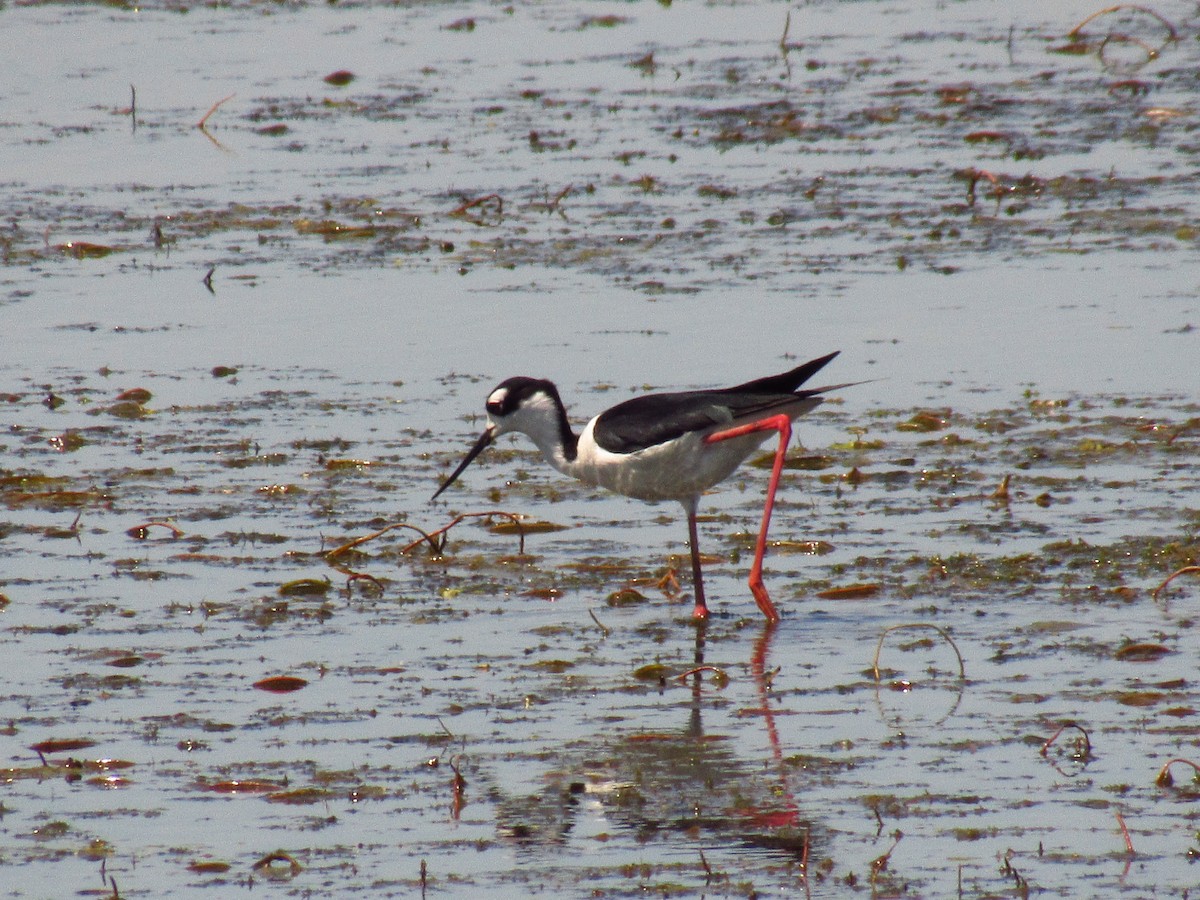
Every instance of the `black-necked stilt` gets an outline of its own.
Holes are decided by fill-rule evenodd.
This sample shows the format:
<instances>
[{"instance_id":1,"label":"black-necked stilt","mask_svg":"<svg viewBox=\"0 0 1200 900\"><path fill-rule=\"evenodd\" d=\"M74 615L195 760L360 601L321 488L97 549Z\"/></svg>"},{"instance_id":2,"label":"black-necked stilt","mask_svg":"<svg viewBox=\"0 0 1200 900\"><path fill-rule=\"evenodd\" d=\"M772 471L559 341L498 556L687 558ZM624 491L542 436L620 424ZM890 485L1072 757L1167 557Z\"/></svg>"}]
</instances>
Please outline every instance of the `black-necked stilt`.
<instances>
[{"instance_id":1,"label":"black-necked stilt","mask_svg":"<svg viewBox=\"0 0 1200 900\"><path fill-rule=\"evenodd\" d=\"M584 482L644 501L678 500L687 514L695 594L694 618L707 619L695 515L701 493L730 476L775 430L780 436L770 479L749 584L758 605L771 623L780 618L762 582L762 564L773 503L791 433L791 422L822 403L821 394L846 385L800 390L800 386L838 355L836 351L786 372L729 388L645 395L625 401L594 417L577 436L571 428L556 386L547 380L513 376L499 384L486 399L488 426L460 464L433 495L434 500L502 433L517 431L529 436L551 466Z\"/></svg>"}]
</instances>

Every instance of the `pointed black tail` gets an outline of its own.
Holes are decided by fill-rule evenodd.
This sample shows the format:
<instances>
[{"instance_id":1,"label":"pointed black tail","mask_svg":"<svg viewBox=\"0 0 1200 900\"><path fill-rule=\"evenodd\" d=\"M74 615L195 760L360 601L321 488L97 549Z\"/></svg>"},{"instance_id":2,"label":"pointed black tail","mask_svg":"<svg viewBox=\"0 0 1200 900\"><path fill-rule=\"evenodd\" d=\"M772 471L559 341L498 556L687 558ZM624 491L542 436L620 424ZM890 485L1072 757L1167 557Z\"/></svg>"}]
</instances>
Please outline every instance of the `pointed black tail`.
<instances>
[{"instance_id":1,"label":"pointed black tail","mask_svg":"<svg viewBox=\"0 0 1200 900\"><path fill-rule=\"evenodd\" d=\"M757 394L777 394L792 393L837 356L841 351L836 351L825 356L810 361L788 372L758 379L727 389L730 392Z\"/></svg>"}]
</instances>

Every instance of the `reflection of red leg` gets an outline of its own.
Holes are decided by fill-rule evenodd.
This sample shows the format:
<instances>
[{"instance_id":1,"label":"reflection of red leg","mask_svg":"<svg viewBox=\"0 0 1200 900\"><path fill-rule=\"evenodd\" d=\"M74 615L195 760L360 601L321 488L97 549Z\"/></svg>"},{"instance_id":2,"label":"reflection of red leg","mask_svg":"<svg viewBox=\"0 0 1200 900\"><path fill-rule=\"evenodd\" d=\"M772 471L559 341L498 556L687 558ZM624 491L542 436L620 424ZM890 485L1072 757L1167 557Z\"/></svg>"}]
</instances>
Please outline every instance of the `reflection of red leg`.
<instances>
[{"instance_id":1,"label":"reflection of red leg","mask_svg":"<svg viewBox=\"0 0 1200 900\"><path fill-rule=\"evenodd\" d=\"M698 532L695 508L687 510L687 516L692 563L695 603L693 618L700 621L708 619L708 611L704 592L700 556L698 545Z\"/></svg>"},{"instance_id":2,"label":"reflection of red leg","mask_svg":"<svg viewBox=\"0 0 1200 900\"><path fill-rule=\"evenodd\" d=\"M749 585L759 607L770 622L777 622L780 618L767 592L762 580L762 565L775 495L782 472L785 457L791 434L791 423L788 415L780 414L747 424L716 432L705 437L705 443L713 443L761 431L778 430L780 438L768 487L759 535L756 543L755 558L749 574Z\"/></svg>"},{"instance_id":3,"label":"reflection of red leg","mask_svg":"<svg viewBox=\"0 0 1200 900\"><path fill-rule=\"evenodd\" d=\"M782 751L770 703L769 690L766 680L766 661L775 627L774 623L767 623L762 633L755 642L750 664L751 674L757 688L762 705L762 711L767 726L769 742L777 762L782 763Z\"/></svg>"},{"instance_id":4,"label":"reflection of red leg","mask_svg":"<svg viewBox=\"0 0 1200 900\"><path fill-rule=\"evenodd\" d=\"M787 778L787 769L783 759L782 748L770 699L770 692L766 675L766 663L772 637L776 629L775 622L767 622L762 633L755 643L750 665L752 676L755 682L762 705L761 709L772 753L779 770L781 794L785 805L784 809L760 818L760 823L774 827L792 826L798 823L799 811Z\"/></svg>"}]
</instances>

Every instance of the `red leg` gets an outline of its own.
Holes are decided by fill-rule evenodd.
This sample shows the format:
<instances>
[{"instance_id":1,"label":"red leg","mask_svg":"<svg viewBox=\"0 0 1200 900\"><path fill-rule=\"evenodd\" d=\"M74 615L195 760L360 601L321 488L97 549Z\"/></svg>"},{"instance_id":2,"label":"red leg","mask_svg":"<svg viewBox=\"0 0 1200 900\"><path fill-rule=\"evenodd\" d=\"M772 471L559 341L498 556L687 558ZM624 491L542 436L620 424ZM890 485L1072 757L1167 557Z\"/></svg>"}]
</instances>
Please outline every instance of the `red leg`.
<instances>
[{"instance_id":1,"label":"red leg","mask_svg":"<svg viewBox=\"0 0 1200 900\"><path fill-rule=\"evenodd\" d=\"M760 530L756 544L755 557L749 576L749 585L759 607L769 621L773 623L779 621L779 615L770 599L762 580L762 566L775 495L782 472L786 452L791 436L791 423L788 416L781 414L711 434L705 438L705 443L713 443L761 431L778 430L780 437L766 496Z\"/></svg>"},{"instance_id":2,"label":"red leg","mask_svg":"<svg viewBox=\"0 0 1200 900\"><path fill-rule=\"evenodd\" d=\"M704 591L700 558L698 546L698 532L695 505L693 502L692 508L687 509L687 516L692 565L695 602L693 618L702 621L708 619L708 611Z\"/></svg>"}]
</instances>

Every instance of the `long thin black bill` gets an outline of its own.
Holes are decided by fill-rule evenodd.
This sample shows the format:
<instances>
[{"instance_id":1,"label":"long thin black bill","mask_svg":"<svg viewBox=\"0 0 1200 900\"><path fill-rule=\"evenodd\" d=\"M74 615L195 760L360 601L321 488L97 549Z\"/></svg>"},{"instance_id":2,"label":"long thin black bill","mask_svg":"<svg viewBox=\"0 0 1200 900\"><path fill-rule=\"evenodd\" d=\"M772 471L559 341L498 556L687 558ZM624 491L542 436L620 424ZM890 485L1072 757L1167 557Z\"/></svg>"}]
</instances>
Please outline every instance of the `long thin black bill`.
<instances>
[{"instance_id":1,"label":"long thin black bill","mask_svg":"<svg viewBox=\"0 0 1200 900\"><path fill-rule=\"evenodd\" d=\"M447 488L451 485L478 455L493 442L493 431L490 429L483 432L479 438L459 465L437 490L431 499L435 499Z\"/></svg>"}]
</instances>

